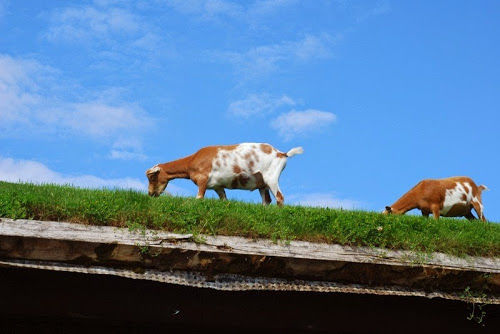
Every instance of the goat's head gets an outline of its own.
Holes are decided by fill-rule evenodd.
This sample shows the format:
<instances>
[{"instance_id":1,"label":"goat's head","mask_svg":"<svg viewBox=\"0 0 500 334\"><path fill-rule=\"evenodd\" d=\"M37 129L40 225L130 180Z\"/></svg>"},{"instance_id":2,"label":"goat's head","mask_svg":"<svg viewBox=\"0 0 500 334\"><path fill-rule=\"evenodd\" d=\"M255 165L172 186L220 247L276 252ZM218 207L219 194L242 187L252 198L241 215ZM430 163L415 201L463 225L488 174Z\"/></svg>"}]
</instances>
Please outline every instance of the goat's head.
<instances>
[{"instance_id":1,"label":"goat's head","mask_svg":"<svg viewBox=\"0 0 500 334\"><path fill-rule=\"evenodd\" d=\"M149 183L148 188L148 192L149 196L158 197L164 191L168 184L169 179L166 172L160 167L157 165L146 171L146 175L148 179Z\"/></svg>"},{"instance_id":2,"label":"goat's head","mask_svg":"<svg viewBox=\"0 0 500 334\"><path fill-rule=\"evenodd\" d=\"M386 215L394 213L393 212L393 211L391 207L390 206L386 206L384 211L382 213Z\"/></svg>"}]
</instances>

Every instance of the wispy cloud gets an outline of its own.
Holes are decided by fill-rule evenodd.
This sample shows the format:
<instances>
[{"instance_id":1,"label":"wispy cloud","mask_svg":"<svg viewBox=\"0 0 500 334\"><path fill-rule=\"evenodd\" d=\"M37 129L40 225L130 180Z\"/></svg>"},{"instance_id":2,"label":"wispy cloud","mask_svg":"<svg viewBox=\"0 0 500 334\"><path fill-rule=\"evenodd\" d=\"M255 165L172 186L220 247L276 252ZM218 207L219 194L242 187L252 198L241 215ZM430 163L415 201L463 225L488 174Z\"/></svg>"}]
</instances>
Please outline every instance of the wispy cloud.
<instances>
[{"instance_id":1,"label":"wispy cloud","mask_svg":"<svg viewBox=\"0 0 500 334\"><path fill-rule=\"evenodd\" d=\"M55 44L60 43L73 45L79 48L86 48L92 50L91 57L96 63L92 66L105 68L104 64L111 62L116 63L125 60L139 64L157 61L165 57L170 58L176 54L175 48L162 31L142 14L138 7L133 7L138 3L123 1L104 1L100 0L88 5L69 6L56 9L45 15L49 22L48 29L41 34L45 39ZM138 66L131 66L130 71Z\"/></svg>"},{"instance_id":2,"label":"wispy cloud","mask_svg":"<svg viewBox=\"0 0 500 334\"><path fill-rule=\"evenodd\" d=\"M275 12L281 8L291 5L297 2L297 0L261 0L250 2L240 2L224 0L171 0L167 2L168 6L181 13L195 16L199 19L210 20L224 17L241 20L249 22L258 18Z\"/></svg>"},{"instance_id":3,"label":"wispy cloud","mask_svg":"<svg viewBox=\"0 0 500 334\"><path fill-rule=\"evenodd\" d=\"M0 0L0 19L4 16L6 15L7 11L8 4L8 0Z\"/></svg>"},{"instance_id":4,"label":"wispy cloud","mask_svg":"<svg viewBox=\"0 0 500 334\"><path fill-rule=\"evenodd\" d=\"M118 140L114 143L111 152L110 150L109 158L113 159L124 160L146 160L147 157L143 153L142 145L141 141L136 139L131 138L123 139L123 138Z\"/></svg>"},{"instance_id":5,"label":"wispy cloud","mask_svg":"<svg viewBox=\"0 0 500 334\"><path fill-rule=\"evenodd\" d=\"M0 54L0 128L3 136L25 136L28 131L32 135L38 133L49 133L57 135L69 133L96 139L116 140L125 131L131 135L141 133L152 126L152 120L144 110L138 105L118 99L112 95L98 94L88 97L89 93L79 88L78 95L87 96L87 99L78 100L62 92L62 87L58 87L57 81L65 82L61 73L34 60L19 59Z\"/></svg>"},{"instance_id":6,"label":"wispy cloud","mask_svg":"<svg viewBox=\"0 0 500 334\"><path fill-rule=\"evenodd\" d=\"M249 94L243 99L231 102L228 108L228 113L232 115L247 118L252 116L269 114L281 107L286 106L293 106L297 103L285 94L280 97L276 97L266 93L262 93L260 94Z\"/></svg>"},{"instance_id":7,"label":"wispy cloud","mask_svg":"<svg viewBox=\"0 0 500 334\"><path fill-rule=\"evenodd\" d=\"M371 17L380 15L385 14L391 11L391 6L389 1L387 0L382 0L377 2L376 2L374 6L372 7L366 8L362 8L358 14L357 13L356 21L359 23L364 21L370 18Z\"/></svg>"},{"instance_id":8,"label":"wispy cloud","mask_svg":"<svg viewBox=\"0 0 500 334\"><path fill-rule=\"evenodd\" d=\"M286 41L276 44L258 46L242 52L228 51L216 51L208 52L211 60L228 62L234 66L236 72L246 79L258 78L262 76L273 72L279 69L279 66L291 62L304 62L315 59L330 58L333 54L333 47L341 37L341 35L333 36L327 34L307 35L302 39L295 41Z\"/></svg>"},{"instance_id":9,"label":"wispy cloud","mask_svg":"<svg viewBox=\"0 0 500 334\"><path fill-rule=\"evenodd\" d=\"M271 122L271 127L277 130L280 136L285 140L289 140L298 135L302 135L321 130L336 121L337 118L335 114L328 112L312 109L308 109L303 111L299 111L293 110L287 113L282 114Z\"/></svg>"},{"instance_id":10,"label":"wispy cloud","mask_svg":"<svg viewBox=\"0 0 500 334\"><path fill-rule=\"evenodd\" d=\"M219 16L240 17L244 12L244 7L240 4L234 2L221 0L172 0L167 2L168 5L178 11L184 14L188 14L199 15L203 18L207 19Z\"/></svg>"},{"instance_id":11,"label":"wispy cloud","mask_svg":"<svg viewBox=\"0 0 500 334\"><path fill-rule=\"evenodd\" d=\"M51 41L82 42L82 40L106 40L110 39L114 36L137 33L141 28L141 24L140 20L137 16L125 9L112 7L84 6L80 7L68 7L56 10L52 14L50 20L50 26L46 34L46 38Z\"/></svg>"},{"instance_id":12,"label":"wispy cloud","mask_svg":"<svg viewBox=\"0 0 500 334\"><path fill-rule=\"evenodd\" d=\"M145 192L147 189L147 178L141 179L128 177L120 178L104 178L93 175L72 175L60 173L51 169L43 163L31 160L13 159L0 156L0 180L10 182L29 182L39 184L43 184L48 183L52 184L71 185L84 188L109 188L132 189ZM173 184L168 184L167 194L186 196L192 196L193 192Z\"/></svg>"},{"instance_id":13,"label":"wispy cloud","mask_svg":"<svg viewBox=\"0 0 500 334\"><path fill-rule=\"evenodd\" d=\"M355 200L347 199L342 199L337 197L332 193L310 193L306 194L294 195L290 196L291 201L295 204L305 206L317 207L340 208L348 210L359 209L365 205L363 203Z\"/></svg>"},{"instance_id":14,"label":"wispy cloud","mask_svg":"<svg viewBox=\"0 0 500 334\"><path fill-rule=\"evenodd\" d=\"M80 187L91 188L118 188L133 189L143 191L147 189L146 180L140 180L133 178L123 178L107 179L98 177L91 175L77 175L79 176L66 175L53 171L45 165L39 162L31 160L16 160L9 158L0 157L0 180L11 182L25 182L42 183L65 184L69 184Z\"/></svg>"}]
</instances>

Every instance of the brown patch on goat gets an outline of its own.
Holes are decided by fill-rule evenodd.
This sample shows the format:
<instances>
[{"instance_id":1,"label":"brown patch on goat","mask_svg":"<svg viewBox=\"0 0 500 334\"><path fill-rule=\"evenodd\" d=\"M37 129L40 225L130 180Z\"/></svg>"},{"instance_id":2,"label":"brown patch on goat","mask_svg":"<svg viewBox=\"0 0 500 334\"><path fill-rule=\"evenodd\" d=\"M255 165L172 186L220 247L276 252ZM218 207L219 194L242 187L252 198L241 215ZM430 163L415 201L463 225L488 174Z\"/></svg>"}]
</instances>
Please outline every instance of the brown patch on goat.
<instances>
[{"instance_id":1,"label":"brown patch on goat","mask_svg":"<svg viewBox=\"0 0 500 334\"><path fill-rule=\"evenodd\" d=\"M271 197L269 192L270 191L266 189L265 194L265 200L267 204L271 203L272 199L271 201Z\"/></svg>"},{"instance_id":2,"label":"brown patch on goat","mask_svg":"<svg viewBox=\"0 0 500 334\"><path fill-rule=\"evenodd\" d=\"M466 201L467 199L467 195L466 194L462 194L461 198L463 200L461 201Z\"/></svg>"},{"instance_id":3,"label":"brown patch on goat","mask_svg":"<svg viewBox=\"0 0 500 334\"><path fill-rule=\"evenodd\" d=\"M244 187L248 182L249 181L249 177L248 176L244 174L240 174L238 177L239 184Z\"/></svg>"},{"instance_id":4,"label":"brown patch on goat","mask_svg":"<svg viewBox=\"0 0 500 334\"><path fill-rule=\"evenodd\" d=\"M456 204L447 212L445 216L452 217L458 217L467 215L470 211L470 207L468 205L460 204Z\"/></svg>"},{"instance_id":5,"label":"brown patch on goat","mask_svg":"<svg viewBox=\"0 0 500 334\"><path fill-rule=\"evenodd\" d=\"M238 188L238 178L236 177L234 178L233 179L231 183L231 189L235 189Z\"/></svg>"},{"instance_id":6,"label":"brown patch on goat","mask_svg":"<svg viewBox=\"0 0 500 334\"><path fill-rule=\"evenodd\" d=\"M277 152L276 155L278 158L286 158L287 156L287 154L282 152Z\"/></svg>"},{"instance_id":7,"label":"brown patch on goat","mask_svg":"<svg viewBox=\"0 0 500 334\"><path fill-rule=\"evenodd\" d=\"M266 144L260 144L260 147L261 151L267 154L270 154L272 151L272 147L270 145Z\"/></svg>"},{"instance_id":8,"label":"brown patch on goat","mask_svg":"<svg viewBox=\"0 0 500 334\"><path fill-rule=\"evenodd\" d=\"M237 174L241 173L241 169L238 165L234 165L233 167L233 171L236 175Z\"/></svg>"},{"instance_id":9,"label":"brown patch on goat","mask_svg":"<svg viewBox=\"0 0 500 334\"><path fill-rule=\"evenodd\" d=\"M263 176L261 172L258 172L254 174L253 175L255 179L256 184L256 188L263 188L267 187L266 183L264 181Z\"/></svg>"},{"instance_id":10,"label":"brown patch on goat","mask_svg":"<svg viewBox=\"0 0 500 334\"><path fill-rule=\"evenodd\" d=\"M277 204L280 206L284 205L283 204L284 198L281 192L279 190L276 195L277 200Z\"/></svg>"}]
</instances>

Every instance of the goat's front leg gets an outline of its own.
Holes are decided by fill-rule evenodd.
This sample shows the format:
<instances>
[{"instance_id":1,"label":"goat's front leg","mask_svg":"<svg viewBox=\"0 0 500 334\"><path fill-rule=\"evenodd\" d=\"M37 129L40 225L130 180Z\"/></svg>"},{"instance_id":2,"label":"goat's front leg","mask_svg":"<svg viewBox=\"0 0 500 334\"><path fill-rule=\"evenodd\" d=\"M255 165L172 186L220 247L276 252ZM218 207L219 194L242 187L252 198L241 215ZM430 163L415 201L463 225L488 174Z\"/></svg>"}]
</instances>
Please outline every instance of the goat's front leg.
<instances>
[{"instance_id":1,"label":"goat's front leg","mask_svg":"<svg viewBox=\"0 0 500 334\"><path fill-rule=\"evenodd\" d=\"M202 179L198 179L196 183L197 183L198 187L198 193L196 197L198 199L204 198L207 187L207 185L208 179L204 178L200 178Z\"/></svg>"},{"instance_id":2,"label":"goat's front leg","mask_svg":"<svg viewBox=\"0 0 500 334\"><path fill-rule=\"evenodd\" d=\"M470 210L464 217L468 220L470 221L478 219L472 214L472 213Z\"/></svg>"},{"instance_id":3,"label":"goat's front leg","mask_svg":"<svg viewBox=\"0 0 500 334\"><path fill-rule=\"evenodd\" d=\"M431 208L433 215L435 219L439 219L440 217L440 209L439 205L433 205Z\"/></svg>"}]
</instances>

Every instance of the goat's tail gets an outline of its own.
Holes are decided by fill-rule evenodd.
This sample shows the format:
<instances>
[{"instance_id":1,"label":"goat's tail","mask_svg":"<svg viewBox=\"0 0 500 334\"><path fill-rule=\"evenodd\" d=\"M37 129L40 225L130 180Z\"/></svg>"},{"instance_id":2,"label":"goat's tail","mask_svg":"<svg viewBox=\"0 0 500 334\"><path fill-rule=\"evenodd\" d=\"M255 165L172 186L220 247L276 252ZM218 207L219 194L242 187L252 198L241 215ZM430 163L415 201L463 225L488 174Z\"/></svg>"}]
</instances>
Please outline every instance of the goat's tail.
<instances>
[{"instance_id":1,"label":"goat's tail","mask_svg":"<svg viewBox=\"0 0 500 334\"><path fill-rule=\"evenodd\" d=\"M480 185L478 188L480 192L485 191L491 190L486 186L484 185Z\"/></svg>"},{"instance_id":2,"label":"goat's tail","mask_svg":"<svg viewBox=\"0 0 500 334\"><path fill-rule=\"evenodd\" d=\"M298 154L302 154L304 151L302 147L296 147L294 148L293 148L286 153L287 157L291 157Z\"/></svg>"}]
</instances>

